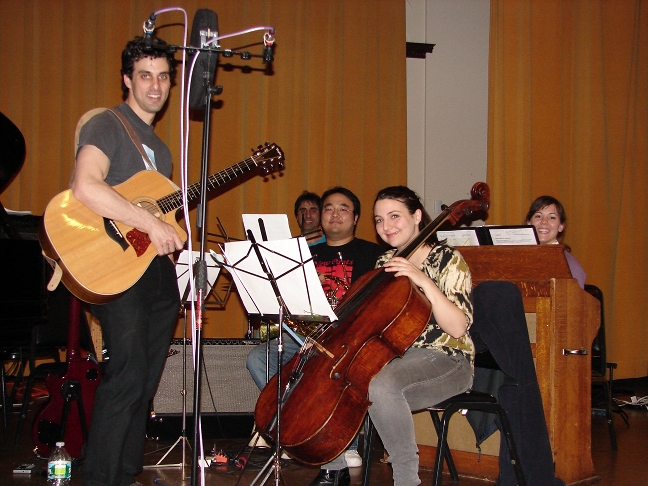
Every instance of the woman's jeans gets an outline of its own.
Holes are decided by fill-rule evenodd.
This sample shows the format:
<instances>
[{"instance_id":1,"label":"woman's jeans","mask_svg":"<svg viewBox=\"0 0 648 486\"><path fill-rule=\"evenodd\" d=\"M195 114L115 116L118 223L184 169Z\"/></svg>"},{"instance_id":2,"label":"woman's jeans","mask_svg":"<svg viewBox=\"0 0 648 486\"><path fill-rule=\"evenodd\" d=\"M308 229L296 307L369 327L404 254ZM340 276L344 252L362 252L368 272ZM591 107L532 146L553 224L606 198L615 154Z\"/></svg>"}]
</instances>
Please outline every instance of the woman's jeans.
<instances>
[{"instance_id":1,"label":"woman's jeans","mask_svg":"<svg viewBox=\"0 0 648 486\"><path fill-rule=\"evenodd\" d=\"M394 486L414 486L420 484L418 473L419 459L412 413L435 405L455 395L465 392L472 387L473 369L468 359L461 355L451 356L440 350L412 347L400 358L395 359L383 368L369 384L369 399L372 403L369 409L371 419L389 455L389 461L392 465Z\"/></svg>"}]
</instances>

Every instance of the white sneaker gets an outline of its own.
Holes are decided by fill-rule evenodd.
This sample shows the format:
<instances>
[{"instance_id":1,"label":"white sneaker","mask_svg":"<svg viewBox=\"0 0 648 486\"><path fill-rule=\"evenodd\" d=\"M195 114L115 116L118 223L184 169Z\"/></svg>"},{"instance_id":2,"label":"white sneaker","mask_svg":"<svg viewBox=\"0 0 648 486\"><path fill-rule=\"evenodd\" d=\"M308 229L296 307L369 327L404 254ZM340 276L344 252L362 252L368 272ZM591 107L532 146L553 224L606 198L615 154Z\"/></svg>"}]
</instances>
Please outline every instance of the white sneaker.
<instances>
[{"instance_id":1,"label":"white sneaker","mask_svg":"<svg viewBox=\"0 0 648 486\"><path fill-rule=\"evenodd\" d=\"M346 450L344 454L345 459L348 467L351 468L357 468L362 466L362 459L357 450Z\"/></svg>"},{"instance_id":2,"label":"white sneaker","mask_svg":"<svg viewBox=\"0 0 648 486\"><path fill-rule=\"evenodd\" d=\"M268 448L272 447L266 442L266 441L262 435L257 431L252 437L248 444L249 447Z\"/></svg>"}]
</instances>

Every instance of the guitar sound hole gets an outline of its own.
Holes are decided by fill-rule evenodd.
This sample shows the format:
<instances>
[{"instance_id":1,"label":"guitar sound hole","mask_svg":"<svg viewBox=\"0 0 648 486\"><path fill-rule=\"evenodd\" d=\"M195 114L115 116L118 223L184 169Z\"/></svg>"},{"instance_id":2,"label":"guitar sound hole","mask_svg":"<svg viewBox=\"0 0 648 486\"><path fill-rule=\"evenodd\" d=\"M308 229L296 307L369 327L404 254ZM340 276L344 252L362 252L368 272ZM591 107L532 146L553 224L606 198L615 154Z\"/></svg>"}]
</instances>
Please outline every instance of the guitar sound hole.
<instances>
[{"instance_id":1,"label":"guitar sound hole","mask_svg":"<svg viewBox=\"0 0 648 486\"><path fill-rule=\"evenodd\" d=\"M161 212L157 206L154 201L145 200L142 200L138 201L137 205L141 207L157 217L160 218L160 217L162 213Z\"/></svg>"}]
</instances>

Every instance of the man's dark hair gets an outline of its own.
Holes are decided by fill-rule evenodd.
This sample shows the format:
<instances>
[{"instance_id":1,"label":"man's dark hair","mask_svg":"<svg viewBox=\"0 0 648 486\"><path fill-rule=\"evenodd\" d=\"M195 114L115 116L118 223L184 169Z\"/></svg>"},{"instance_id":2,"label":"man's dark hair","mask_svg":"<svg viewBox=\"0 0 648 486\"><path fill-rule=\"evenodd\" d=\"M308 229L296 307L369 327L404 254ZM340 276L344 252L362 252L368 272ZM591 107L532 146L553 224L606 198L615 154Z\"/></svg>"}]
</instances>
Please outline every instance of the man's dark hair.
<instances>
[{"instance_id":1,"label":"man's dark hair","mask_svg":"<svg viewBox=\"0 0 648 486\"><path fill-rule=\"evenodd\" d=\"M317 206L321 213L322 200L317 194L306 190L301 193L301 194L296 200L294 204L294 214L297 218L299 209L302 203L306 201L310 202Z\"/></svg>"},{"instance_id":2,"label":"man's dark hair","mask_svg":"<svg viewBox=\"0 0 648 486\"><path fill-rule=\"evenodd\" d=\"M128 97L129 89L125 84L123 80L123 75L127 75L131 80L133 75L134 64L138 61L144 58L164 58L168 61L169 67L169 75L172 85L176 71L176 61L172 52L169 51L168 45L165 41L154 36L150 40L150 47L146 45L144 37L139 36L128 42L122 53L122 66L121 70L122 80L122 91L124 100Z\"/></svg>"},{"instance_id":3,"label":"man's dark hair","mask_svg":"<svg viewBox=\"0 0 648 486\"><path fill-rule=\"evenodd\" d=\"M350 199L354 206L353 211L354 215L359 216L361 208L360 202L357 196L352 192L348 189L340 186L337 186L327 190L321 197L322 203L332 194L341 194L345 196Z\"/></svg>"}]
</instances>

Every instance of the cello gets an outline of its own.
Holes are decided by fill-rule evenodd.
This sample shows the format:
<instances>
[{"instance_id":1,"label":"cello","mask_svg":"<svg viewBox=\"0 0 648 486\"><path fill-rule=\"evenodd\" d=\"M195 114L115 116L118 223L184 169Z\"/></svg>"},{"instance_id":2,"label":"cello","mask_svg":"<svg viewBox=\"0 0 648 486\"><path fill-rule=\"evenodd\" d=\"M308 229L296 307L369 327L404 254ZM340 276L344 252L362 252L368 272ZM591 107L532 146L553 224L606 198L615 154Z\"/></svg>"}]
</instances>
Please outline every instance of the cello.
<instances>
[{"instance_id":1,"label":"cello","mask_svg":"<svg viewBox=\"0 0 648 486\"><path fill-rule=\"evenodd\" d=\"M368 391L370 381L388 363L396 357L401 357L427 326L432 313L431 304L421 291L407 278L398 278L381 267L366 274L352 285L336 309L337 319L315 338L307 338L304 346L282 369L281 377L282 389L277 393L278 375L273 376L261 392L255 408L255 422L258 430L273 440L277 438L277 422L280 422L279 441L285 451L303 464L318 465L329 462L343 452L356 435L369 408ZM476 183L471 190L471 200L459 200L443 210L437 218L426 226L406 247L393 255L408 258L447 221L454 225L464 216L477 211L488 209L490 192L486 183Z\"/></svg>"}]
</instances>

